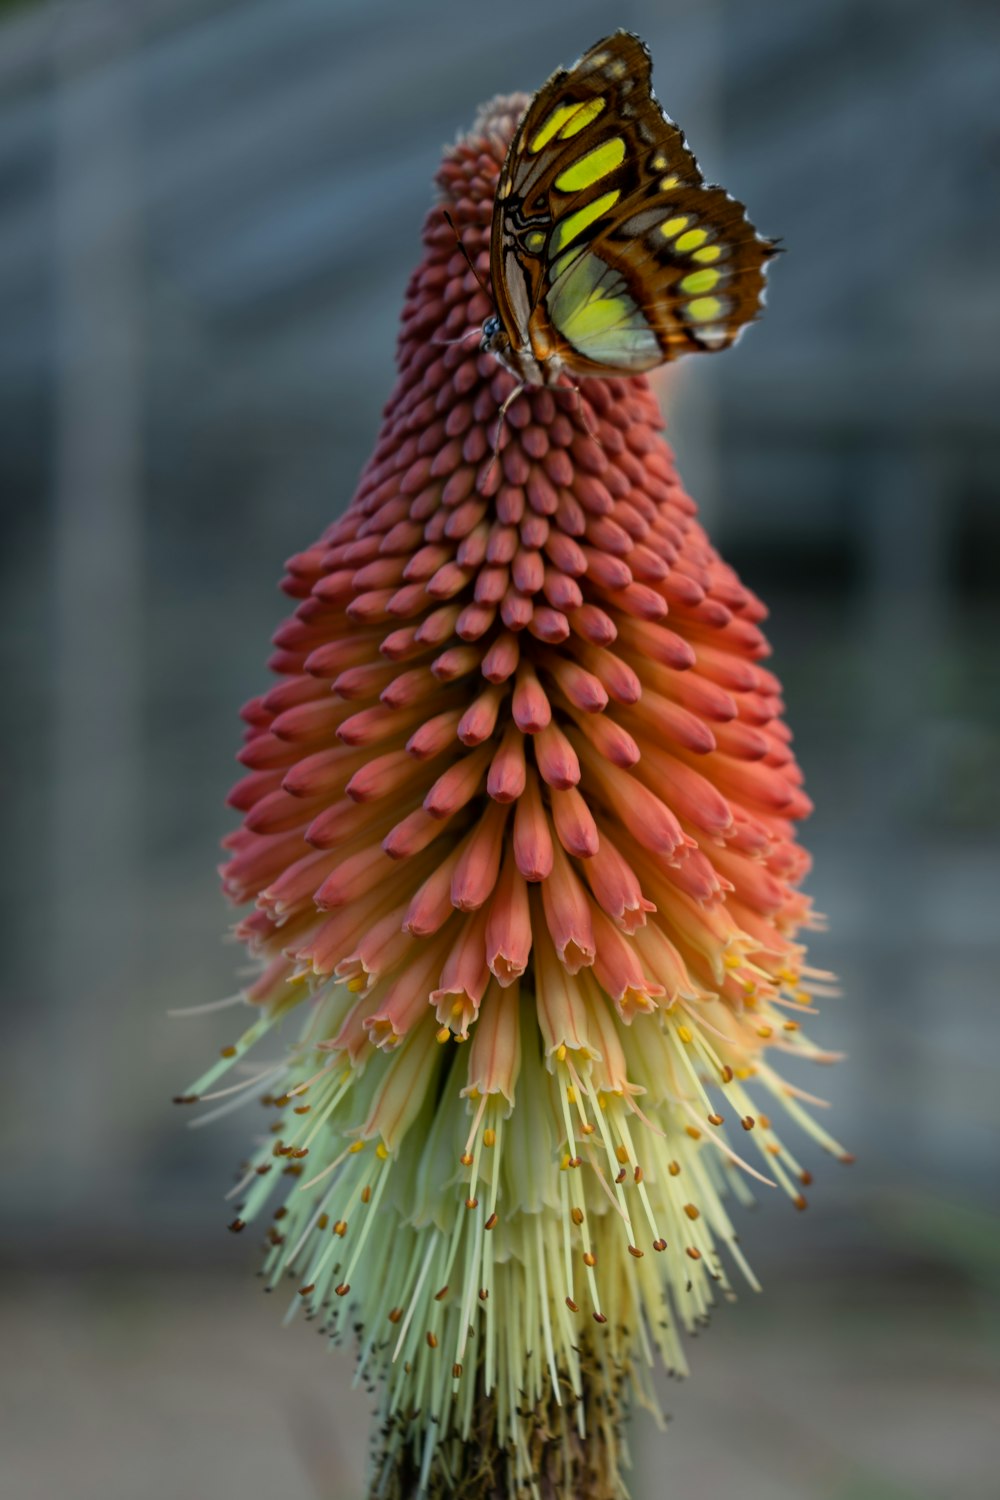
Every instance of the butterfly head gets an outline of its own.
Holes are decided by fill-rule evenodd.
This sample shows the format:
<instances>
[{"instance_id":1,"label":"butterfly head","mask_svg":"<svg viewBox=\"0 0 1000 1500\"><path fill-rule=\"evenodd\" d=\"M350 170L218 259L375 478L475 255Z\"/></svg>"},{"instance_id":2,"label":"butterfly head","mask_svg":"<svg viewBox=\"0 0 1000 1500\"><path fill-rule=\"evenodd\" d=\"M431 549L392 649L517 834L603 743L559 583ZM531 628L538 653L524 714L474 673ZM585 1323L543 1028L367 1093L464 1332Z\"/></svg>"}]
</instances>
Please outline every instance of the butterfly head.
<instances>
[{"instance_id":1,"label":"butterfly head","mask_svg":"<svg viewBox=\"0 0 1000 1500\"><path fill-rule=\"evenodd\" d=\"M500 317L495 314L487 318L482 326L480 347L482 352L489 353L499 358L509 345L509 339L504 331Z\"/></svg>"}]
</instances>

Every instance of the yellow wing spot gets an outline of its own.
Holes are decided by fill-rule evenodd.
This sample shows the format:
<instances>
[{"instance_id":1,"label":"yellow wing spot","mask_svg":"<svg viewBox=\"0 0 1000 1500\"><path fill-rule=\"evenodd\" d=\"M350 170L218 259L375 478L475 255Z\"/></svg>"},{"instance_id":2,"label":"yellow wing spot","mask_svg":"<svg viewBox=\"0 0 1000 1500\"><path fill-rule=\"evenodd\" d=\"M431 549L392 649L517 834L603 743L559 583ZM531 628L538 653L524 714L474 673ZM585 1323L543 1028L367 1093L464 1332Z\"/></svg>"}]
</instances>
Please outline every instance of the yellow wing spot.
<instances>
[{"instance_id":1,"label":"yellow wing spot","mask_svg":"<svg viewBox=\"0 0 1000 1500\"><path fill-rule=\"evenodd\" d=\"M619 190L613 190L602 195L582 208L558 221L553 235L552 246L553 255L561 251L575 239L586 228L615 204L621 195Z\"/></svg>"},{"instance_id":2,"label":"yellow wing spot","mask_svg":"<svg viewBox=\"0 0 1000 1500\"><path fill-rule=\"evenodd\" d=\"M708 321L713 320L719 316L724 308L720 299L713 297L699 297L687 304L687 311L689 316L696 321Z\"/></svg>"},{"instance_id":3,"label":"yellow wing spot","mask_svg":"<svg viewBox=\"0 0 1000 1500\"><path fill-rule=\"evenodd\" d=\"M559 139L564 140L576 135L595 119L605 107L606 100L602 97L596 97L580 107L572 117L559 132Z\"/></svg>"},{"instance_id":4,"label":"yellow wing spot","mask_svg":"<svg viewBox=\"0 0 1000 1500\"><path fill-rule=\"evenodd\" d=\"M528 250L532 253L539 253L545 244L545 235L543 231L535 230L528 233L525 237L525 244Z\"/></svg>"},{"instance_id":5,"label":"yellow wing spot","mask_svg":"<svg viewBox=\"0 0 1000 1500\"><path fill-rule=\"evenodd\" d=\"M672 238L680 233L687 225L690 221L690 216L686 215L678 215L667 220L660 225L660 231L663 236L668 239Z\"/></svg>"},{"instance_id":6,"label":"yellow wing spot","mask_svg":"<svg viewBox=\"0 0 1000 1500\"><path fill-rule=\"evenodd\" d=\"M700 264L709 264L713 263L720 258L722 252L720 246L716 245L707 245L702 248L695 250L691 258Z\"/></svg>"},{"instance_id":7,"label":"yellow wing spot","mask_svg":"<svg viewBox=\"0 0 1000 1500\"><path fill-rule=\"evenodd\" d=\"M578 102L558 106L543 124L529 144L529 150L533 155L542 150L556 135L584 106Z\"/></svg>"},{"instance_id":8,"label":"yellow wing spot","mask_svg":"<svg viewBox=\"0 0 1000 1500\"><path fill-rule=\"evenodd\" d=\"M550 261L552 285L554 285L559 279L579 258L579 251L571 250Z\"/></svg>"},{"instance_id":9,"label":"yellow wing spot","mask_svg":"<svg viewBox=\"0 0 1000 1500\"><path fill-rule=\"evenodd\" d=\"M612 297L598 297L590 298L572 311L562 324L560 331L573 343L578 345L590 342L625 323L635 310L635 303L628 296Z\"/></svg>"},{"instance_id":10,"label":"yellow wing spot","mask_svg":"<svg viewBox=\"0 0 1000 1500\"><path fill-rule=\"evenodd\" d=\"M661 153L657 153L652 157L651 164L652 170L657 172L662 171L668 166L667 158Z\"/></svg>"},{"instance_id":11,"label":"yellow wing spot","mask_svg":"<svg viewBox=\"0 0 1000 1500\"><path fill-rule=\"evenodd\" d=\"M677 176L672 174L661 179L659 186L661 191L666 192L675 188L680 185L680 180Z\"/></svg>"},{"instance_id":12,"label":"yellow wing spot","mask_svg":"<svg viewBox=\"0 0 1000 1500\"><path fill-rule=\"evenodd\" d=\"M574 192L591 186L619 166L624 159L626 148L623 137L614 137L599 146L587 152L555 179L555 187L562 192Z\"/></svg>"},{"instance_id":13,"label":"yellow wing spot","mask_svg":"<svg viewBox=\"0 0 1000 1500\"><path fill-rule=\"evenodd\" d=\"M693 229L684 234L678 239L675 247L678 251L685 252L693 251L703 245L708 238L708 233L703 229Z\"/></svg>"},{"instance_id":14,"label":"yellow wing spot","mask_svg":"<svg viewBox=\"0 0 1000 1500\"><path fill-rule=\"evenodd\" d=\"M703 269L686 275L680 282L680 290L685 294L692 295L706 293L712 291L720 281L722 273L718 270L708 269Z\"/></svg>"}]
</instances>

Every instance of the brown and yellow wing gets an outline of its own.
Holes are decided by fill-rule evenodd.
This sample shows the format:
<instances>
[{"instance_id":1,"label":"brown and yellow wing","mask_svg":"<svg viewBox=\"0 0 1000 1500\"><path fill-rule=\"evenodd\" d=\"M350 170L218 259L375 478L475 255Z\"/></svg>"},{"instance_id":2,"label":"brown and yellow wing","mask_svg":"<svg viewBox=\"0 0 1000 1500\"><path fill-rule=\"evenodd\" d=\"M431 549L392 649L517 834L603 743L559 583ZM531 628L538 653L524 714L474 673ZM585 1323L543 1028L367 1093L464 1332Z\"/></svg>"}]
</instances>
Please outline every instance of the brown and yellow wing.
<instances>
[{"instance_id":1,"label":"brown and yellow wing","mask_svg":"<svg viewBox=\"0 0 1000 1500\"><path fill-rule=\"evenodd\" d=\"M491 272L499 316L515 350L529 349L539 362L556 356L577 375L645 370L684 353L727 347L756 315L762 302L765 263L775 249L755 232L742 207L720 188L707 185L677 126L664 116L652 92L650 57L643 43L630 33L618 32L590 49L572 69L556 72L533 99L511 143L497 190L491 245Z\"/></svg>"}]
</instances>

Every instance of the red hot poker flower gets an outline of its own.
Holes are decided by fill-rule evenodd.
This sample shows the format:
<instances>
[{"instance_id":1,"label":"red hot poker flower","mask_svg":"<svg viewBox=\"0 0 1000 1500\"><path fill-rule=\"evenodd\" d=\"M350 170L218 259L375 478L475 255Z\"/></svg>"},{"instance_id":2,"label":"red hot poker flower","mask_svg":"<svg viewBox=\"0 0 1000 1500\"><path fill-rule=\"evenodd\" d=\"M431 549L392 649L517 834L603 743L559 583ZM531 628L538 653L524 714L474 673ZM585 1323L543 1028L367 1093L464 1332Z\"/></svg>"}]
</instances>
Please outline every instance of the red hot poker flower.
<instances>
[{"instance_id":1,"label":"red hot poker flower","mask_svg":"<svg viewBox=\"0 0 1000 1500\"><path fill-rule=\"evenodd\" d=\"M289 564L283 586L297 607L274 637L276 685L245 707L244 775L229 797L244 822L227 840L226 892L253 909L237 929L262 968L246 995L255 1020L192 1091L230 1106L265 1088L276 1122L247 1167L235 1229L262 1215L280 1177L287 1192L268 1229L267 1280L296 1276L294 1302L337 1337L357 1331L362 1369L382 1384L378 1494L449 1493L462 1472L473 1494L569 1491L619 1496L618 1415L653 1345L672 1369L686 1367L678 1333L703 1321L735 1264L753 1286L724 1202L753 1178L780 1186L800 1209L808 1177L767 1113L774 1106L839 1158L845 1154L814 1122L775 1065L782 1054L824 1060L799 1025L829 977L808 968L798 933L811 922L795 825L809 810L761 630L765 609L714 551L680 482L645 378L586 379L581 388L527 388L497 421L514 379L468 336L492 310L438 207L424 226L425 255L408 286L398 353L399 375L372 458L346 514ZM498 100L445 158L437 178L444 201L484 281L496 179L523 100ZM216 1079L267 1035L281 1032L286 1052L233 1087Z\"/></svg>"}]
</instances>

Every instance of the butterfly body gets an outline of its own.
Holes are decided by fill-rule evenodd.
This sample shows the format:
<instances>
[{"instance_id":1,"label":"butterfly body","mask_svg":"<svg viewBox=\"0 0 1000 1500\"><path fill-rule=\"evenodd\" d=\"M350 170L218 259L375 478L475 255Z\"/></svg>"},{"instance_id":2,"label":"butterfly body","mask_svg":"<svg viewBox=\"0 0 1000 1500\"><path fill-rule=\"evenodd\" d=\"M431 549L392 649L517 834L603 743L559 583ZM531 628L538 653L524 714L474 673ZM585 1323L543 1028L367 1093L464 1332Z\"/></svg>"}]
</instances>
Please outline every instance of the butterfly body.
<instances>
[{"instance_id":1,"label":"butterfly body","mask_svg":"<svg viewBox=\"0 0 1000 1500\"><path fill-rule=\"evenodd\" d=\"M497 187L490 249L490 272L497 312L484 325L481 345L525 385L552 384L568 377L640 373L688 352L709 351L731 345L762 305L765 263L776 249L753 230L742 206L720 188L707 185L677 126L664 115L652 92L650 56L644 44L631 33L619 32L592 47L571 69L557 71L532 100L511 141Z\"/></svg>"},{"instance_id":2,"label":"butterfly body","mask_svg":"<svg viewBox=\"0 0 1000 1500\"><path fill-rule=\"evenodd\" d=\"M524 385L538 385L555 383L562 369L561 361L541 363L534 355L530 347L515 350L498 314L492 316L483 323L480 350L490 354Z\"/></svg>"}]
</instances>

